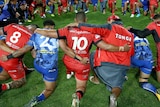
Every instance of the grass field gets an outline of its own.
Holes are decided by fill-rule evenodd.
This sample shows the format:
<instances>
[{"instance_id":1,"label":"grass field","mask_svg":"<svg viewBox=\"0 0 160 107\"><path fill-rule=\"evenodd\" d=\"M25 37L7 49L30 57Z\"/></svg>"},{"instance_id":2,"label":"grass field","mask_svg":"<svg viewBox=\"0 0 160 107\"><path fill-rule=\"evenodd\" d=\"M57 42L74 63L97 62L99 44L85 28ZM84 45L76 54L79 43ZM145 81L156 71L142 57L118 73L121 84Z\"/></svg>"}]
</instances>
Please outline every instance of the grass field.
<instances>
[{"instance_id":1,"label":"grass field","mask_svg":"<svg viewBox=\"0 0 160 107\"><path fill-rule=\"evenodd\" d=\"M129 80L124 83L124 86L121 94L118 100L118 107L160 107L160 103L155 96L155 95L147 91L146 91L139 87L137 74L138 70L134 68L135 69L131 68L127 74L129 78ZM5 92L0 95L0 107L22 107L33 97L40 94L39 93L44 89L44 84L42 78L42 77L39 73L35 71L28 75L27 76L27 83L22 87L18 89L16 89L10 90ZM65 68L64 63L63 65L62 58L64 53L63 53L60 48L59 55L59 60L58 64L59 70L59 75L57 83L57 87L54 93L46 100L38 105L37 107L71 107L72 95L75 90L75 80L73 76L70 80L66 80ZM109 92L102 83L99 85L95 85L88 81L87 85L87 89L85 94L80 103L81 107L108 107L108 104ZM152 20L149 20L149 16L146 17L142 16L138 18L130 18L130 14L128 13L127 12L126 16L122 16L121 12L120 1L117 0L117 4L118 10L116 13L119 17L120 16L123 21L125 26L132 26L136 28L143 29ZM106 18L111 14L107 9L107 13L105 15L99 12L100 11L94 12L92 12L92 8L90 5L90 11L87 15L88 19L88 23L103 24L106 22ZM55 22L56 24L56 28L60 28L73 21L74 19L74 13L68 13L60 16L56 16L52 18ZM29 67L33 67L33 60L29 52L25 56L24 61ZM152 51L153 49L154 59L156 54L155 44L152 37L150 36L151 37L147 37L151 45ZM156 82L155 73L153 73L149 80L152 83L157 87L160 87L160 84ZM42 23L44 19L40 19L38 15L35 20L31 23L33 23L37 24L42 27ZM49 14L47 14L47 18L51 18ZM3 81L0 83L6 82L8 82L7 81ZM95 46L91 49L94 50Z\"/></svg>"}]
</instances>

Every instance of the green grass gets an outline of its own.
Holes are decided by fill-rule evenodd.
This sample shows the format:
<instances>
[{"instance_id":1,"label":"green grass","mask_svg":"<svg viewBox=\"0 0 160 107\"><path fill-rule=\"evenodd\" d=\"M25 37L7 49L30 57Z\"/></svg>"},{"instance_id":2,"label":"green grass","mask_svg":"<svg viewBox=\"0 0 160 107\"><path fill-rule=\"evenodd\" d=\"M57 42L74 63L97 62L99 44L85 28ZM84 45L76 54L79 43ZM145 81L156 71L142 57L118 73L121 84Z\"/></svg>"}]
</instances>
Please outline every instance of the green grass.
<instances>
[{"instance_id":1,"label":"green grass","mask_svg":"<svg viewBox=\"0 0 160 107\"><path fill-rule=\"evenodd\" d=\"M129 78L129 80L124 83L124 87L123 88L122 93L118 99L118 107L160 107L160 104L155 95L147 91L146 91L139 87L138 81L138 77L136 75L138 71L137 69L130 69L127 74ZM28 75L27 76L27 83L22 87L18 89L15 89L9 90L5 92L0 95L0 107L22 107L33 97L37 95L39 95L44 88L44 84L42 78L42 77L39 73L35 71ZM57 82L57 87L54 93L46 100L38 105L37 107L70 107L71 105L72 97L73 92L75 92L75 80L76 79L72 78L69 80L66 79L65 67L62 61L63 54L64 54L60 48L59 55L59 60L58 64L59 68L59 74ZM108 98L110 93L102 83L99 85L95 85L88 81L87 85L87 89L85 94L81 101L81 107L108 107ZM126 17L121 15L120 5L120 1L116 0L119 2L117 3L118 11L115 13L119 16L120 16L123 21L125 26L132 26L136 28L143 29L151 21L147 15L147 17L141 16L140 18L136 18L136 17L131 19L129 13L127 13ZM88 21L88 23L102 24L106 23L106 18L111 14L107 9L107 13L104 15L98 11L97 12L93 12L87 13ZM56 24L56 28L60 28L71 22L73 22L74 18L74 13L69 13L59 16L57 15L56 17L52 18L55 22ZM25 56L24 62L30 67L33 67L33 60L29 52ZM148 38L149 39L154 56L155 59L156 51L155 44L152 37L151 36L146 38ZM156 80L155 76L154 75L150 77L149 81L155 85L156 87L160 87L160 85ZM35 20L31 23L39 24L38 25L42 27L43 19L41 19L38 15ZM47 14L47 18L51 18L49 14ZM92 8L90 5L90 9L92 12ZM11 79L7 81L4 81L6 82L11 81ZM92 51L94 48L93 46Z\"/></svg>"}]
</instances>

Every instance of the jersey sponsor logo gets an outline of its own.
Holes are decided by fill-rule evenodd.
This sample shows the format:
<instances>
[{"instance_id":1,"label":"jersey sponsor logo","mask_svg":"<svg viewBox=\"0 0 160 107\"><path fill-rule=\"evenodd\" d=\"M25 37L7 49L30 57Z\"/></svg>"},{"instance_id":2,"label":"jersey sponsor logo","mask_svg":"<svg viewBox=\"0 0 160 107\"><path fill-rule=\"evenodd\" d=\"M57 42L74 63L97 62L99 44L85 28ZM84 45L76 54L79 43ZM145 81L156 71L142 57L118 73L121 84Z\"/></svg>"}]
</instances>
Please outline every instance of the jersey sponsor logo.
<instances>
[{"instance_id":1,"label":"jersey sponsor logo","mask_svg":"<svg viewBox=\"0 0 160 107\"><path fill-rule=\"evenodd\" d=\"M18 49L21 48L17 46L8 41L5 43L10 47L14 49Z\"/></svg>"},{"instance_id":2,"label":"jersey sponsor logo","mask_svg":"<svg viewBox=\"0 0 160 107\"><path fill-rule=\"evenodd\" d=\"M117 39L119 39L129 41L131 42L132 38L128 36L121 35L116 33L116 35L115 35Z\"/></svg>"},{"instance_id":3,"label":"jersey sponsor logo","mask_svg":"<svg viewBox=\"0 0 160 107\"><path fill-rule=\"evenodd\" d=\"M81 34L92 34L90 32L86 31L80 31L74 30L70 30L71 33L77 33L78 35Z\"/></svg>"},{"instance_id":4,"label":"jersey sponsor logo","mask_svg":"<svg viewBox=\"0 0 160 107\"><path fill-rule=\"evenodd\" d=\"M7 71L11 73L12 72L18 72L15 70L11 70Z\"/></svg>"},{"instance_id":5,"label":"jersey sponsor logo","mask_svg":"<svg viewBox=\"0 0 160 107\"><path fill-rule=\"evenodd\" d=\"M89 72L90 69L86 69L82 71L84 72L82 73Z\"/></svg>"},{"instance_id":6,"label":"jersey sponsor logo","mask_svg":"<svg viewBox=\"0 0 160 107\"><path fill-rule=\"evenodd\" d=\"M57 70L55 69L51 69L53 70L49 70L48 72L55 72Z\"/></svg>"},{"instance_id":7,"label":"jersey sponsor logo","mask_svg":"<svg viewBox=\"0 0 160 107\"><path fill-rule=\"evenodd\" d=\"M38 50L37 52L41 53L50 54L56 54L57 52L50 51L46 50Z\"/></svg>"},{"instance_id":8,"label":"jersey sponsor logo","mask_svg":"<svg viewBox=\"0 0 160 107\"><path fill-rule=\"evenodd\" d=\"M22 31L23 32L24 32L29 35L31 36L31 33L27 31L26 30L14 25L12 26L17 29Z\"/></svg>"},{"instance_id":9,"label":"jersey sponsor logo","mask_svg":"<svg viewBox=\"0 0 160 107\"><path fill-rule=\"evenodd\" d=\"M88 76L89 75L83 75L83 79L86 79Z\"/></svg>"},{"instance_id":10,"label":"jersey sponsor logo","mask_svg":"<svg viewBox=\"0 0 160 107\"><path fill-rule=\"evenodd\" d=\"M77 54L86 54L88 53L84 50L82 50L84 51L78 50L73 51Z\"/></svg>"}]
</instances>

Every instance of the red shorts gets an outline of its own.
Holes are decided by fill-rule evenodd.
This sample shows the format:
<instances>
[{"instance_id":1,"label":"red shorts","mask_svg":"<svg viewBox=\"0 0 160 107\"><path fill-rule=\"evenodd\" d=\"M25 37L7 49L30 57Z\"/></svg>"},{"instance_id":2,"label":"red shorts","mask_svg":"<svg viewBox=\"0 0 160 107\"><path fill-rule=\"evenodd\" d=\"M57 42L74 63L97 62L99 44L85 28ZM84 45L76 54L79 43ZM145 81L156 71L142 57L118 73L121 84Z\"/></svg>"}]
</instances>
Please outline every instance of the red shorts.
<instances>
[{"instance_id":1,"label":"red shorts","mask_svg":"<svg viewBox=\"0 0 160 107\"><path fill-rule=\"evenodd\" d=\"M158 43L156 44L157 48L157 58L156 71L160 72L160 43Z\"/></svg>"},{"instance_id":2,"label":"red shorts","mask_svg":"<svg viewBox=\"0 0 160 107\"><path fill-rule=\"evenodd\" d=\"M82 80L88 80L88 78L90 71L90 64L85 64L85 65L81 63L77 60L72 58L65 55L63 59L63 61L66 67L69 71L71 71L75 72L75 75L77 79Z\"/></svg>"},{"instance_id":3,"label":"red shorts","mask_svg":"<svg viewBox=\"0 0 160 107\"><path fill-rule=\"evenodd\" d=\"M0 61L0 66L7 71L10 76L13 80L17 80L21 79L25 77L25 72L21 59L17 58L12 58L14 59L11 59L7 61L3 62L4 61ZM5 52L2 50L0 50L0 57L3 55L7 55L10 53Z\"/></svg>"},{"instance_id":4,"label":"red shorts","mask_svg":"<svg viewBox=\"0 0 160 107\"><path fill-rule=\"evenodd\" d=\"M149 7L154 6L156 8L158 8L159 7L158 2L150 2L149 5Z\"/></svg>"},{"instance_id":5,"label":"red shorts","mask_svg":"<svg viewBox=\"0 0 160 107\"><path fill-rule=\"evenodd\" d=\"M130 0L130 4L131 2L132 4L138 2L138 0Z\"/></svg>"},{"instance_id":6,"label":"red shorts","mask_svg":"<svg viewBox=\"0 0 160 107\"><path fill-rule=\"evenodd\" d=\"M68 5L68 4L67 0L61 0L62 5L63 7L67 7Z\"/></svg>"},{"instance_id":7,"label":"red shorts","mask_svg":"<svg viewBox=\"0 0 160 107\"><path fill-rule=\"evenodd\" d=\"M112 4L117 2L115 1L117 0L109 0L108 2L108 6L111 10L112 8Z\"/></svg>"}]
</instances>

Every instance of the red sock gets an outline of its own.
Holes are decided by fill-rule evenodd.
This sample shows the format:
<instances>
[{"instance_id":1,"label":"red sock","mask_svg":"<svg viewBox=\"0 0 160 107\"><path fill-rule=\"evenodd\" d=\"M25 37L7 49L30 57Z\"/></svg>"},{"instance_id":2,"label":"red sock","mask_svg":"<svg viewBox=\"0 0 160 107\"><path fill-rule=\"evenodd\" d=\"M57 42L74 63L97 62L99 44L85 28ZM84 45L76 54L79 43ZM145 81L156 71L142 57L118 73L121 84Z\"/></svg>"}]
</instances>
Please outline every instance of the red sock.
<instances>
[{"instance_id":1,"label":"red sock","mask_svg":"<svg viewBox=\"0 0 160 107\"><path fill-rule=\"evenodd\" d=\"M76 94L78 96L79 100L83 97L83 92L81 91L77 91Z\"/></svg>"},{"instance_id":2,"label":"red sock","mask_svg":"<svg viewBox=\"0 0 160 107\"><path fill-rule=\"evenodd\" d=\"M3 91L4 91L8 89L8 85L6 84L2 84L2 87L1 87Z\"/></svg>"}]
</instances>

